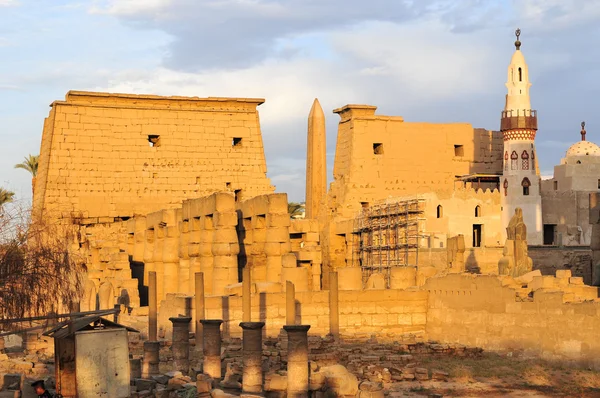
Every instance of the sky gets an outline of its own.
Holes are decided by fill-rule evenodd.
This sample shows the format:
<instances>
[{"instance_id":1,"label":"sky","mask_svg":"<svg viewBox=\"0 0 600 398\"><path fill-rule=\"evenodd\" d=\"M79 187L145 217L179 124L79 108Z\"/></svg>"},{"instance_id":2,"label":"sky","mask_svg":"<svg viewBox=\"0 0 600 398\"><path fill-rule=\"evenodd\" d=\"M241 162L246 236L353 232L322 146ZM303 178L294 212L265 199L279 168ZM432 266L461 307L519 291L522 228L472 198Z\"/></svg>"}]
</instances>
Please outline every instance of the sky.
<instances>
[{"instance_id":1,"label":"sky","mask_svg":"<svg viewBox=\"0 0 600 398\"><path fill-rule=\"evenodd\" d=\"M63 99L68 90L83 90L166 95L256 97L267 99L259 110L269 176L279 192L287 192L290 200L304 201L304 182L307 117L314 98L319 98L326 115L328 166L331 180L338 118L331 110L350 103L377 105L379 114L401 116L407 121L438 122L469 122L475 127L498 130L505 99L507 68L514 49L514 28L521 28L522 50L529 65L532 107L538 110L539 126L536 142L542 174L549 177L569 146L580 139L580 122L586 120L587 140L600 142L600 114L597 110L600 86L600 48L600 0L150 0L0 0L0 186L12 190L23 200L31 197L30 175L12 167L27 155L39 153L44 118L48 115L50 102Z\"/></svg>"}]
</instances>

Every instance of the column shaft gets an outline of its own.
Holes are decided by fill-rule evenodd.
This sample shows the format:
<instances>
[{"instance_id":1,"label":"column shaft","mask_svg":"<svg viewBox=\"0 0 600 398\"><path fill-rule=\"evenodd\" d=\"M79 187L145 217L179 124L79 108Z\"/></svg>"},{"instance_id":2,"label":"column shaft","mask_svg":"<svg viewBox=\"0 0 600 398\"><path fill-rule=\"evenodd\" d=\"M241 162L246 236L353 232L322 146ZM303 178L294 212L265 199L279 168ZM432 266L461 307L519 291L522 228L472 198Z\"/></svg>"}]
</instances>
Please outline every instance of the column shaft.
<instances>
[{"instance_id":1,"label":"column shaft","mask_svg":"<svg viewBox=\"0 0 600 398\"><path fill-rule=\"evenodd\" d=\"M264 322L243 322L239 324L243 330L243 380L242 389L243 393L248 393L259 394L263 392L262 356L262 330L265 324Z\"/></svg>"},{"instance_id":2,"label":"column shaft","mask_svg":"<svg viewBox=\"0 0 600 398\"><path fill-rule=\"evenodd\" d=\"M189 372L189 328L191 317L173 317L168 319L173 323L173 334L172 349L174 366L175 370L181 371L186 376Z\"/></svg>"},{"instance_id":3,"label":"column shaft","mask_svg":"<svg viewBox=\"0 0 600 398\"><path fill-rule=\"evenodd\" d=\"M243 322L251 322L251 274L250 269L247 265L243 270L242 291L243 318Z\"/></svg>"},{"instance_id":4,"label":"column shaft","mask_svg":"<svg viewBox=\"0 0 600 398\"><path fill-rule=\"evenodd\" d=\"M203 352L203 326L201 320L205 319L205 304L204 281L204 275L201 271L195 274L195 317L196 321L195 330L196 352Z\"/></svg>"},{"instance_id":5,"label":"column shaft","mask_svg":"<svg viewBox=\"0 0 600 398\"><path fill-rule=\"evenodd\" d=\"M311 325L287 325L283 327L287 333L288 341L288 366L287 373L288 377L287 398L304 398L308 397L309 378L308 351L308 340L307 333Z\"/></svg>"},{"instance_id":6,"label":"column shaft","mask_svg":"<svg viewBox=\"0 0 600 398\"><path fill-rule=\"evenodd\" d=\"M296 325L296 313L295 292L295 288L294 284L290 281L286 281L286 325Z\"/></svg>"},{"instance_id":7,"label":"column shaft","mask_svg":"<svg viewBox=\"0 0 600 398\"><path fill-rule=\"evenodd\" d=\"M222 375L221 368L221 336L220 325L224 322L221 320L201 320L204 335L203 339L204 367L204 373L207 374L214 379L221 379Z\"/></svg>"},{"instance_id":8,"label":"column shaft","mask_svg":"<svg viewBox=\"0 0 600 398\"><path fill-rule=\"evenodd\" d=\"M157 332L157 279L156 272L153 271L148 274L149 311L149 326L148 337L149 341L158 341Z\"/></svg>"},{"instance_id":9,"label":"column shaft","mask_svg":"<svg viewBox=\"0 0 600 398\"><path fill-rule=\"evenodd\" d=\"M338 276L337 272L330 272L329 291L329 310L330 332L335 338L339 338L339 307L338 284Z\"/></svg>"},{"instance_id":10,"label":"column shaft","mask_svg":"<svg viewBox=\"0 0 600 398\"><path fill-rule=\"evenodd\" d=\"M160 343L157 341L145 341L144 344L144 354L142 368L142 378L149 378L153 375L159 375L159 355Z\"/></svg>"}]
</instances>

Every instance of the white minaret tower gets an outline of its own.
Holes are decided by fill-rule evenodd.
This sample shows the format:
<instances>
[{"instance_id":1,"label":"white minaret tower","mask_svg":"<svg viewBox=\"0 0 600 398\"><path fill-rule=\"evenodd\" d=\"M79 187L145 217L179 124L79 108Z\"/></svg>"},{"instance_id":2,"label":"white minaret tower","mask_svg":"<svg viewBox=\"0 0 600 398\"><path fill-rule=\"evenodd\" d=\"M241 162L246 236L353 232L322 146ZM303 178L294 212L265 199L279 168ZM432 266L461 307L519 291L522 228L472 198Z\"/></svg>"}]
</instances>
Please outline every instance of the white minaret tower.
<instances>
[{"instance_id":1,"label":"white minaret tower","mask_svg":"<svg viewBox=\"0 0 600 398\"><path fill-rule=\"evenodd\" d=\"M517 28L516 33L517 39L515 43L516 49L512 57L508 70L506 103L501 120L501 129L504 139L504 168L501 185L502 225L506 227L518 207L522 208L524 221L527 227L527 240L529 245L542 245L542 228L540 179L534 142L537 129L537 116L536 111L531 109L529 90L531 85L528 74L528 67L520 50L521 44L519 38L521 31Z\"/></svg>"}]
</instances>

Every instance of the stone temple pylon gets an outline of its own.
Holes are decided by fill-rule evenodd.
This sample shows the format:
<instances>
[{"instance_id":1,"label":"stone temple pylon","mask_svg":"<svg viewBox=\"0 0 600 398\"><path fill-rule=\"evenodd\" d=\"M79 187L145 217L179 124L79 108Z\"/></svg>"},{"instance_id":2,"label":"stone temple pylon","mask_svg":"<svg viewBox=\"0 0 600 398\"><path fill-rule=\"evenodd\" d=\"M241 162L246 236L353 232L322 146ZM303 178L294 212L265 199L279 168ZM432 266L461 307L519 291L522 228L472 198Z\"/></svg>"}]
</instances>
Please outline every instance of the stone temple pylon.
<instances>
[{"instance_id":1,"label":"stone temple pylon","mask_svg":"<svg viewBox=\"0 0 600 398\"><path fill-rule=\"evenodd\" d=\"M326 145L326 135L325 118L324 113L318 99L315 99L308 117L308 132L307 155L306 178L306 210L305 217L309 219L315 219L318 215L321 200L326 195L327 189Z\"/></svg>"}]
</instances>

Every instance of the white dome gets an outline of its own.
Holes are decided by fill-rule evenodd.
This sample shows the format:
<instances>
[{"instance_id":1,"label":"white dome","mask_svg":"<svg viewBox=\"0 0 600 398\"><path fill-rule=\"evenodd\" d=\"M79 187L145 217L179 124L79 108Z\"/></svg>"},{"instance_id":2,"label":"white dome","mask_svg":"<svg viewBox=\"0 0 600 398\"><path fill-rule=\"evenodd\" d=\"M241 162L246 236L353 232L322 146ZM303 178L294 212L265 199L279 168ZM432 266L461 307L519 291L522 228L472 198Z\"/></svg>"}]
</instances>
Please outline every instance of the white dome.
<instances>
[{"instance_id":1,"label":"white dome","mask_svg":"<svg viewBox=\"0 0 600 398\"><path fill-rule=\"evenodd\" d=\"M566 153L566 157L581 156L600 156L600 147L592 142L588 141L579 141L571 146Z\"/></svg>"}]
</instances>

